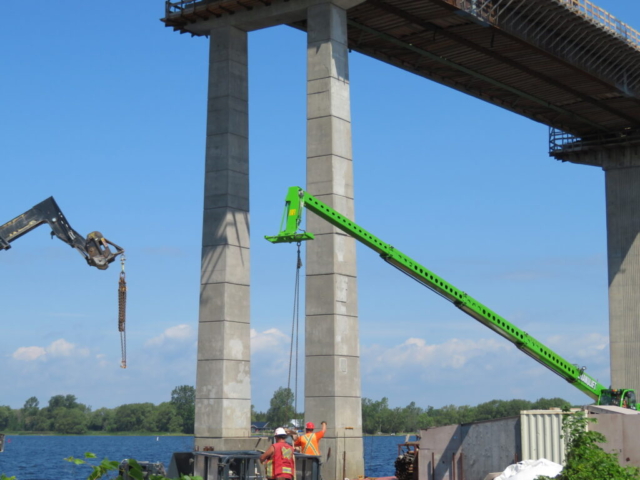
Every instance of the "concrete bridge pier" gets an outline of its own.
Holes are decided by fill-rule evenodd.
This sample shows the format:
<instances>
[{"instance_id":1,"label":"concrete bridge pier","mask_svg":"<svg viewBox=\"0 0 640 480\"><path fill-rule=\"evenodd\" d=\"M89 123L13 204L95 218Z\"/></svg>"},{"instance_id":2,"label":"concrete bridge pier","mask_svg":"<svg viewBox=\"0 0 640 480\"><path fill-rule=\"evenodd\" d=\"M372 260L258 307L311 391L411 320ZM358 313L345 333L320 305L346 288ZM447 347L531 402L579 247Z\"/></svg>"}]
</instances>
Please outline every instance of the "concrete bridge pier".
<instances>
[{"instance_id":1,"label":"concrete bridge pier","mask_svg":"<svg viewBox=\"0 0 640 480\"><path fill-rule=\"evenodd\" d=\"M640 348L640 152L631 153L630 149L626 152L627 160L607 161L603 167L605 171L607 226L607 239L609 294L609 310L611 381L614 388L633 388L640 392L640 366L636 360Z\"/></svg>"},{"instance_id":2,"label":"concrete bridge pier","mask_svg":"<svg viewBox=\"0 0 640 480\"><path fill-rule=\"evenodd\" d=\"M201 450L210 446L217 450L249 447L250 427L251 392L250 375L249 184L248 129L248 83L247 32L230 25L222 25L210 31L210 55L205 174L201 284L196 387L195 448Z\"/></svg>"},{"instance_id":3,"label":"concrete bridge pier","mask_svg":"<svg viewBox=\"0 0 640 480\"><path fill-rule=\"evenodd\" d=\"M228 16L195 23L191 26L196 34L210 36L210 54L201 284L196 391L195 448L201 450L210 447L216 450L265 449L268 443L250 437L251 384L250 379L250 285L248 107L248 31L280 24L307 21L308 55L307 186L310 192L348 216L354 217L346 8L363 0L310 0L295 2L276 0L267 5ZM319 236L307 246L305 417L319 426L321 421L328 421L329 429L321 444L324 480L355 478L364 474L356 281L355 241L311 215L307 227Z\"/></svg>"},{"instance_id":4,"label":"concrete bridge pier","mask_svg":"<svg viewBox=\"0 0 640 480\"><path fill-rule=\"evenodd\" d=\"M307 230L316 234L316 239L306 244L305 407L305 420L314 422L318 428L321 421L328 421L328 431L321 444L324 463L322 476L326 479L356 478L364 473L362 433L361 394L355 240L315 215L308 215ZM310 193L348 217L354 219L351 121L346 11L332 2L324 2L308 8L307 18L307 188Z\"/></svg>"},{"instance_id":5,"label":"concrete bridge pier","mask_svg":"<svg viewBox=\"0 0 640 480\"><path fill-rule=\"evenodd\" d=\"M633 388L640 392L640 365L635 360L640 350L640 146L608 146L604 148L567 151L554 155L561 159L577 163L602 167L605 173L609 305L610 358L611 362L611 383L614 388Z\"/></svg>"}]
</instances>

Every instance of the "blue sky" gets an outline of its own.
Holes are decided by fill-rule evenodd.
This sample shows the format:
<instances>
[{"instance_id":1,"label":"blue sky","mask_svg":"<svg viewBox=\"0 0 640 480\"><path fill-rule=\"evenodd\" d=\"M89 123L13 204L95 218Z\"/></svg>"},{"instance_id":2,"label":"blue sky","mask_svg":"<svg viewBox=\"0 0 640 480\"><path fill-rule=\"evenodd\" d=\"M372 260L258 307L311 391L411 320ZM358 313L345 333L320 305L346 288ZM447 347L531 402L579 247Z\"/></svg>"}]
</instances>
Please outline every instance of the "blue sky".
<instances>
[{"instance_id":1,"label":"blue sky","mask_svg":"<svg viewBox=\"0 0 640 480\"><path fill-rule=\"evenodd\" d=\"M174 386L195 383L203 183L208 40L174 33L160 22L165 2L146 0L124 4L70 0L62 5L38 0L26 10L20 2L6 3L0 40L4 46L0 117L3 190L0 218L2 224L53 194L74 228L83 234L96 230L127 249L128 309L128 370L119 369L120 348L117 327L117 265L104 272L87 267L77 252L49 236L45 226L14 242L12 250L0 252L2 323L0 339L0 404L18 408L33 395L44 405L53 394L73 394L93 408L118 406L124 403L167 401ZM609 372L604 173L597 168L560 163L547 156L547 127L356 53L350 55L356 210L357 222L484 303L608 385ZM474 404L494 399L562 397L576 403L588 403L588 398L449 304L385 264L372 251L358 247L362 396L375 399L387 396L392 406ZM258 410L266 410L274 390L286 384L295 266L295 246L270 245L262 236L277 233L286 187L305 184L306 39L303 33L284 26L250 34L250 100L252 324L252 401ZM640 21L636 0L600 0L597 4L638 29Z\"/></svg>"}]
</instances>

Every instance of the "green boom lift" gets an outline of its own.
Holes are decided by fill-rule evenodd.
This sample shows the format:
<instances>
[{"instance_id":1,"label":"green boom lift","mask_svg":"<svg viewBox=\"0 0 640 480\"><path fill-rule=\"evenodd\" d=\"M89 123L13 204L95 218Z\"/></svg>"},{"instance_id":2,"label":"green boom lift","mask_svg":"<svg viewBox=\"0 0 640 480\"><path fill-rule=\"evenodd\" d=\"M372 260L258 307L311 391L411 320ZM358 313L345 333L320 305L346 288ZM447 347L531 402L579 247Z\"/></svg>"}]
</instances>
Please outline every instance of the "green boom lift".
<instances>
[{"instance_id":1,"label":"green boom lift","mask_svg":"<svg viewBox=\"0 0 640 480\"><path fill-rule=\"evenodd\" d=\"M430 289L451 302L461 310L508 340L525 353L585 393L600 405L609 405L637 409L635 391L631 389L616 389L606 388L597 381L585 373L584 368L580 368L566 360L534 338L511 323L484 305L435 274L411 258L380 239L299 187L290 187L285 200L285 208L279 235L264 237L272 243L291 243L314 239L314 235L309 232L300 231L302 216L302 209L306 208L378 253L386 261Z\"/></svg>"}]
</instances>

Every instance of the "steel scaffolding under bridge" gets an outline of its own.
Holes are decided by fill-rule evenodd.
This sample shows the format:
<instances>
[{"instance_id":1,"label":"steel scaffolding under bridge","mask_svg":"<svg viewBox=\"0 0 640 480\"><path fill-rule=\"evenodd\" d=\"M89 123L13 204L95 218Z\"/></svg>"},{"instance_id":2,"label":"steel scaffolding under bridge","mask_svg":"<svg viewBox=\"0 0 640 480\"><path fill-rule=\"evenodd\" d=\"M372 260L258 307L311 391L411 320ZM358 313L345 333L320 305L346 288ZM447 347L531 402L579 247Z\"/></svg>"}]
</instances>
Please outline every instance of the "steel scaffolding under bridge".
<instances>
[{"instance_id":1,"label":"steel scaffolding under bridge","mask_svg":"<svg viewBox=\"0 0 640 480\"><path fill-rule=\"evenodd\" d=\"M348 10L349 48L494 104L551 127L550 152L560 159L562 151L574 145L640 143L640 33L587 0L367 0ZM278 0L183 0L166 2L165 25L183 33L206 36L209 32L199 24L203 20L234 15L243 11L271 7ZM306 20L294 20L289 25L306 31Z\"/></svg>"}]
</instances>

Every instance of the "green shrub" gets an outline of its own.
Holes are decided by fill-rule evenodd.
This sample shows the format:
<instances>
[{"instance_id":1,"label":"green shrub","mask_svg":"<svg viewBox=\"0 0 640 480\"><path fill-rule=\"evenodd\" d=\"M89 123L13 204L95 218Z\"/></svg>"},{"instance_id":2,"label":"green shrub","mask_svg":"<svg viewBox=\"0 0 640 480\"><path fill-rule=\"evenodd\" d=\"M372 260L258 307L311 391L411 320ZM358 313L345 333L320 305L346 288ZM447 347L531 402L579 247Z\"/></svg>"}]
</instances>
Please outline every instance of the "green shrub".
<instances>
[{"instance_id":1,"label":"green shrub","mask_svg":"<svg viewBox=\"0 0 640 480\"><path fill-rule=\"evenodd\" d=\"M578 412L564 417L563 422L563 433L562 437L565 441L566 449L565 468L554 480L640 480L640 471L637 467L629 466L623 467L619 465L617 454L605 452L597 443L606 443L606 437L601 433L587 430L588 423L596 423L595 419L586 418L583 412ZM549 477L538 477L539 480L549 480Z\"/></svg>"}]
</instances>

